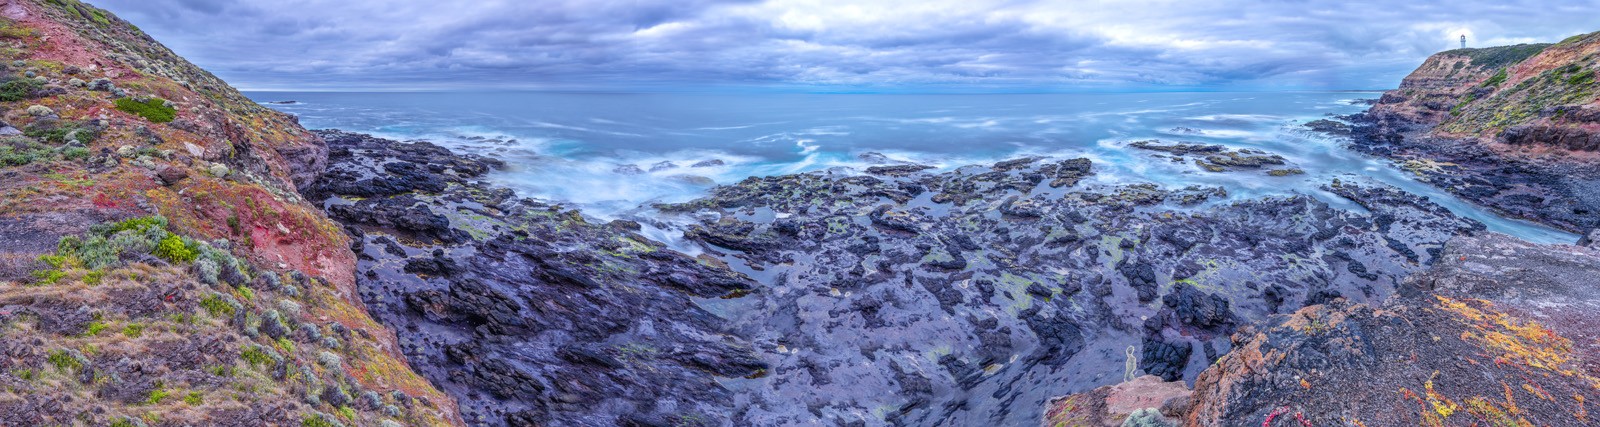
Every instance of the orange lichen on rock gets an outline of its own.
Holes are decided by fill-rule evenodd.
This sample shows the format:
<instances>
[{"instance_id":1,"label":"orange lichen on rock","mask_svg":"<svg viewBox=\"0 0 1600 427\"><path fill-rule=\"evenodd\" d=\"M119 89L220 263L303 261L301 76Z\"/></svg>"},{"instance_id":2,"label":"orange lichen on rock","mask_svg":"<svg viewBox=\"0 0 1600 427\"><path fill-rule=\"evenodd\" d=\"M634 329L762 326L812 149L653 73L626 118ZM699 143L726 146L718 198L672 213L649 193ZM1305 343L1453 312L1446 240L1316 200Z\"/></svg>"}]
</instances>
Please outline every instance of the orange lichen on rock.
<instances>
[{"instance_id":1,"label":"orange lichen on rock","mask_svg":"<svg viewBox=\"0 0 1600 427\"><path fill-rule=\"evenodd\" d=\"M1504 362L1572 377L1593 378L1582 372L1572 359L1574 347L1573 342L1534 321L1518 321L1505 313L1494 310L1492 302L1481 300L1459 300L1439 295L1437 307L1456 316L1468 328L1461 333L1462 340L1476 343L1482 346L1488 354Z\"/></svg>"}]
</instances>

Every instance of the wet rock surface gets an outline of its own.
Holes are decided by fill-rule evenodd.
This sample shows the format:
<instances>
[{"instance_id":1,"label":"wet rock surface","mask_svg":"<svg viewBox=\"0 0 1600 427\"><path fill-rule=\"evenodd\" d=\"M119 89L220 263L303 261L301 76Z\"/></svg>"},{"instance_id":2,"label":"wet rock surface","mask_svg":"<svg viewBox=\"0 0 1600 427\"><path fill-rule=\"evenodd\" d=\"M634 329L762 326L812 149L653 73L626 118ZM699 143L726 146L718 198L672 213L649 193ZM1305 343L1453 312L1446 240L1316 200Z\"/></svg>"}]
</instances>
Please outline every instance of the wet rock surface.
<instances>
[{"instance_id":1,"label":"wet rock surface","mask_svg":"<svg viewBox=\"0 0 1600 427\"><path fill-rule=\"evenodd\" d=\"M758 285L747 277L671 250L638 234L638 223L591 224L575 211L516 197L510 192L475 180L501 164L492 159L456 155L427 143L402 143L335 131L321 131L330 148L328 172L310 192L357 238L359 293L374 317L395 328L411 365L458 401L464 418L472 425L728 425L738 418L736 394L722 383L765 374L768 365L727 321L697 306L694 299L738 296Z\"/></svg>"},{"instance_id":2,"label":"wet rock surface","mask_svg":"<svg viewBox=\"0 0 1600 427\"><path fill-rule=\"evenodd\" d=\"M732 383L739 406L738 425L1031 425L1040 421L1047 398L1121 382L1132 346L1138 371L1174 379L1191 379L1232 347L1228 337L1242 325L1335 297L1378 302L1392 295L1401 279L1437 260L1446 240L1483 229L1417 196L1391 188L1337 182L1326 189L1368 207L1366 214L1340 210L1309 196L1276 197L1180 209L1182 192L1147 184L1080 187L1077 181L1094 172L1089 161L1029 158L935 174L921 171L858 175L825 172L753 179L714 189L708 198L658 208L697 222L685 235L704 245L709 255L760 281L746 298L706 304L733 321L737 335L750 337L769 367L766 378Z\"/></svg>"},{"instance_id":3,"label":"wet rock surface","mask_svg":"<svg viewBox=\"0 0 1600 427\"><path fill-rule=\"evenodd\" d=\"M1515 155L1490 148L1489 142L1474 138L1461 139L1433 136L1429 125L1409 121L1397 115L1375 112L1349 117L1354 124L1352 149L1391 159L1420 179L1474 203L1488 207L1504 215L1531 220L1576 233L1600 227L1600 164L1549 156L1544 157Z\"/></svg>"}]
</instances>

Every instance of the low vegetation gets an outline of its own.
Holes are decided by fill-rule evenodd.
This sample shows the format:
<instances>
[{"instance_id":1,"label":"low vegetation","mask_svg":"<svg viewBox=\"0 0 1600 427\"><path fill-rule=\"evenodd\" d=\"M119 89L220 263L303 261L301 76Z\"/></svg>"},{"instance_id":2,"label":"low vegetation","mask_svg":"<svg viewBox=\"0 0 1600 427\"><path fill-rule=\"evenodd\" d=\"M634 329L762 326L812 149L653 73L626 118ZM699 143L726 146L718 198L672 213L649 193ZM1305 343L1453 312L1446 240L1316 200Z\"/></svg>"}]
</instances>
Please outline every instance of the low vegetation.
<instances>
[{"instance_id":1,"label":"low vegetation","mask_svg":"<svg viewBox=\"0 0 1600 427\"><path fill-rule=\"evenodd\" d=\"M36 365L21 364L9 372L0 372L0 380L65 390L82 389L107 396L138 392L123 401L128 405L105 415L109 424L125 418L151 424L150 417L178 413L179 409L254 402L266 396L309 403L308 411L292 419L304 425L375 425L408 415L399 408L409 401L408 395L370 391L345 372L347 367L368 366L370 354L347 351L341 342L356 339L351 330L337 323L322 324L300 316L306 309L330 310L329 300L302 292L303 288L327 286L302 275L257 270L228 251L226 241L197 241L170 231L168 220L157 215L91 226L88 233L61 238L54 253L40 256L32 285L80 298L85 312L81 327L66 327L60 336L42 335L56 348L35 358ZM131 357L153 367L172 357L190 357L161 348L178 336L179 342L197 344L227 334L237 334L245 342L207 351L200 362L148 371L172 374L120 373L112 361ZM0 318L0 340L20 339L16 334L56 327L39 321L64 315L42 312L37 317L17 319ZM94 302L93 298L112 298L140 288L157 292L160 303L153 311L122 306L143 303L150 297ZM129 375L153 380L143 389ZM360 411L353 396L363 397ZM93 375L80 384L79 375Z\"/></svg>"},{"instance_id":2,"label":"low vegetation","mask_svg":"<svg viewBox=\"0 0 1600 427\"><path fill-rule=\"evenodd\" d=\"M115 101L116 109L140 116L154 123L165 123L173 121L176 117L177 110L170 105L168 101L157 98L149 98L141 101L133 98L120 98Z\"/></svg>"},{"instance_id":3,"label":"low vegetation","mask_svg":"<svg viewBox=\"0 0 1600 427\"><path fill-rule=\"evenodd\" d=\"M1520 44L1519 45L1481 48L1455 49L1443 53L1465 56L1471 59L1471 64L1476 67L1483 68L1501 68L1518 63L1542 52L1552 44Z\"/></svg>"}]
</instances>

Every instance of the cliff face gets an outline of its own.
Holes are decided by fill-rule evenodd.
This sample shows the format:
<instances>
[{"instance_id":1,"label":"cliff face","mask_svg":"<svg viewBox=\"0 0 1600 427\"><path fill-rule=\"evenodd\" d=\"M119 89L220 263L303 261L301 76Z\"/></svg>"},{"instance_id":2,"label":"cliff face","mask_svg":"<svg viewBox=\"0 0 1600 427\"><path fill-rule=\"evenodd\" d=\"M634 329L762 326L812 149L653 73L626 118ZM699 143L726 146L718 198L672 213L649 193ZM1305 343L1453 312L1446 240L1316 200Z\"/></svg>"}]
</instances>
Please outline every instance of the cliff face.
<instances>
[{"instance_id":1,"label":"cliff face","mask_svg":"<svg viewBox=\"0 0 1600 427\"><path fill-rule=\"evenodd\" d=\"M1369 112L1355 117L1354 149L1396 160L1420 179L1508 216L1528 219L1573 232L1584 232L1600 227L1600 103L1600 87L1595 76L1600 65L1600 32L1572 37L1554 45L1523 45L1482 49L1459 49L1436 54L1403 81L1399 89L1386 93Z\"/></svg>"},{"instance_id":2,"label":"cliff face","mask_svg":"<svg viewBox=\"0 0 1600 427\"><path fill-rule=\"evenodd\" d=\"M0 0L0 176L0 372L8 393L0 394L0 424L249 425L312 423L438 425L453 424L453 404L400 360L392 334L368 317L354 291L355 258L345 232L297 194L296 186L310 184L326 162L326 145L289 116L263 108L111 14L75 0Z\"/></svg>"},{"instance_id":3,"label":"cliff face","mask_svg":"<svg viewBox=\"0 0 1600 427\"><path fill-rule=\"evenodd\" d=\"M1600 32L1572 37L1558 44L1532 44L1479 49L1461 49L1443 52L1430 58L1403 81L1398 90L1387 93L1371 111L1376 115L1403 118L1416 123L1431 126L1435 135L1449 137L1481 137L1493 142L1547 149L1554 148L1583 152L1600 151L1600 107L1597 103L1596 69L1600 67Z\"/></svg>"}]
</instances>

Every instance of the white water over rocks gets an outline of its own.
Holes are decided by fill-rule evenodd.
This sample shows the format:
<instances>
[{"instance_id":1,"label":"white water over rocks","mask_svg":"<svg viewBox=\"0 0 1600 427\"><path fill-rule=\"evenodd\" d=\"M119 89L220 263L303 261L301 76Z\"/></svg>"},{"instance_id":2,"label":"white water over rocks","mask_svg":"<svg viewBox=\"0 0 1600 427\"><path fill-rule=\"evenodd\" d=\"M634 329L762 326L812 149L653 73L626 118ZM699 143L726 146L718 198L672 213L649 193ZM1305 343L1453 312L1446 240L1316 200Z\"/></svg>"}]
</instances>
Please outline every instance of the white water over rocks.
<instances>
[{"instance_id":1,"label":"white water over rocks","mask_svg":"<svg viewBox=\"0 0 1600 427\"><path fill-rule=\"evenodd\" d=\"M1523 221L1503 218L1419 181L1391 163L1344 149L1342 141L1305 129L1304 123L1366 109L1354 99L1377 97L1378 93L1169 93L1002 95L431 93L273 93L251 93L257 101L300 101L271 107L298 115L308 128L336 128L400 140L423 139L463 152L503 158L512 166L492 178L529 196L579 205L589 215L613 219L650 203L685 201L702 195L708 188L750 177L830 170L848 174L876 164L907 162L935 165L943 170L1025 156L1086 157L1093 160L1096 174L1089 182L1152 182L1175 188L1197 185L1225 187L1232 200L1292 193L1311 194L1345 209L1361 208L1318 188L1334 179L1370 179L1427 197L1460 215L1486 223L1491 230L1542 243L1572 243L1578 236ZM1234 149L1256 149L1280 155L1305 174L1274 177L1262 169L1210 173L1187 161L1178 163L1155 152L1128 148L1130 141L1151 140L1224 145ZM651 227L651 236L674 244L678 233Z\"/></svg>"}]
</instances>

